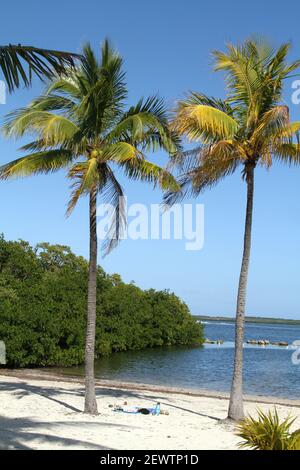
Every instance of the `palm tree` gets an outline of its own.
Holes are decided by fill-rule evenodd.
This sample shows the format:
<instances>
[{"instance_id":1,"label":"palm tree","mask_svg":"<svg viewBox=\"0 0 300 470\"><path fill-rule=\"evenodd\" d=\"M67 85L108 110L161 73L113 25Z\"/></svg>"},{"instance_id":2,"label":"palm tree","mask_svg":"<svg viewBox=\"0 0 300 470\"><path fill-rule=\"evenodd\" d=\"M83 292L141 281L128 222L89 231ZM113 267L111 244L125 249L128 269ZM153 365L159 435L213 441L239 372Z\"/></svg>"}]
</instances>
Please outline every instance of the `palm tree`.
<instances>
[{"instance_id":1,"label":"palm tree","mask_svg":"<svg viewBox=\"0 0 300 470\"><path fill-rule=\"evenodd\" d=\"M286 58L289 48L287 43L275 50L256 40L248 40L241 46L228 45L227 52L214 51L215 63L215 70L225 71L228 94L225 102L199 93L191 93L186 100L179 102L171 125L173 130L200 144L193 150L177 154L173 159L173 163L178 167L181 174L179 180L182 190L181 194L169 192L165 195L165 203L172 203L177 199L187 194L198 196L204 189L212 187L225 177L240 169L247 186L247 201L243 255L237 296L234 367L228 415L230 419L239 420L243 418L242 384L243 380L243 348L246 295L250 254L255 170L258 164L269 169L274 159L290 164L300 162L299 144L292 139L300 128L300 122L290 122L288 106L282 104L282 89L284 80L299 66L300 60L287 65Z\"/></svg>"},{"instance_id":2,"label":"palm tree","mask_svg":"<svg viewBox=\"0 0 300 470\"><path fill-rule=\"evenodd\" d=\"M81 67L52 82L44 95L36 99L28 106L9 115L3 131L8 135L20 137L28 132L34 132L36 137L34 141L23 147L29 154L2 167L0 173L1 179L56 171L64 167L68 169L68 176L73 180L72 193L67 212L71 213L81 195L89 195L90 246L85 364L85 412L94 414L98 412L95 394L94 370L96 311L97 266L97 239L96 218L97 196L100 193L106 202L110 202L115 208L112 220L117 222L112 225L110 235L104 243L105 255L113 248L120 238L125 222L124 218L123 191L114 172L116 168L123 170L129 177L160 184L163 189L179 189L176 180L165 170L145 159L144 151L162 147L169 151L176 151L177 141L169 131L167 115L162 101L156 97L141 100L126 111L124 103L127 93L121 58L111 47L106 40L101 51L100 64L89 45L84 48L84 58Z\"/></svg>"},{"instance_id":3,"label":"palm tree","mask_svg":"<svg viewBox=\"0 0 300 470\"><path fill-rule=\"evenodd\" d=\"M47 78L53 78L56 73L60 74L70 67L74 67L74 59L82 57L80 55L67 52L36 48L31 46L11 45L5 46L0 46L0 69L1 69L10 92L19 87L22 83L26 86L30 85L33 73L42 79ZM25 71L24 64L27 64L29 70Z\"/></svg>"}]
</instances>

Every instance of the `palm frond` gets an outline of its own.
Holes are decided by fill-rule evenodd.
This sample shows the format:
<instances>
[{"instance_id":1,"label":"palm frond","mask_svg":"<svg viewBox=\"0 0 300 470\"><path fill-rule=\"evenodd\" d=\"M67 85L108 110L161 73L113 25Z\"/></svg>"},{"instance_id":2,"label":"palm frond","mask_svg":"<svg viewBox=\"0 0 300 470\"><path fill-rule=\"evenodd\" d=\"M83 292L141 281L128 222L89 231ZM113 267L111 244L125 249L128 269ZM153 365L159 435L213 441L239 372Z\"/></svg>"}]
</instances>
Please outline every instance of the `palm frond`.
<instances>
[{"instance_id":1,"label":"palm frond","mask_svg":"<svg viewBox=\"0 0 300 470\"><path fill-rule=\"evenodd\" d=\"M300 144L298 143L291 142L289 143L282 143L274 144L272 147L272 152L274 156L274 158L284 163L286 163L290 165L299 165L300 163Z\"/></svg>"},{"instance_id":2,"label":"palm frond","mask_svg":"<svg viewBox=\"0 0 300 470\"><path fill-rule=\"evenodd\" d=\"M90 193L91 189L99 184L99 179L102 175L99 171L97 159L95 158L91 158L86 161L74 164L69 170L68 175L73 182L71 186L72 190L70 200L68 204L66 213L68 217L74 209L78 201L81 197Z\"/></svg>"},{"instance_id":3,"label":"palm frond","mask_svg":"<svg viewBox=\"0 0 300 470\"><path fill-rule=\"evenodd\" d=\"M259 121L257 126L252 134L251 139L250 139L254 146L263 144L266 139L270 140L280 131L288 126L289 126L289 110L287 106L279 105L272 107L266 112L263 115Z\"/></svg>"},{"instance_id":4,"label":"palm frond","mask_svg":"<svg viewBox=\"0 0 300 470\"><path fill-rule=\"evenodd\" d=\"M175 177L171 173L165 169L155 164L144 159L133 159L128 161L121 164L121 166L124 170L125 174L132 179L137 179L141 181L145 181L153 184L154 188L158 185L164 190L180 191L180 188Z\"/></svg>"},{"instance_id":5,"label":"palm frond","mask_svg":"<svg viewBox=\"0 0 300 470\"><path fill-rule=\"evenodd\" d=\"M290 64L286 63L287 55L291 44L287 43L280 46L277 50L269 46L266 42L255 39L246 41L242 46L227 45L227 52L214 51L216 65L214 70L221 70L225 71L229 94L229 101L234 103L240 118L243 119L245 124L250 131L254 128L262 115L272 107L278 104L281 98L283 81L291 75L300 65L300 61L296 61Z\"/></svg>"},{"instance_id":6,"label":"palm frond","mask_svg":"<svg viewBox=\"0 0 300 470\"><path fill-rule=\"evenodd\" d=\"M204 105L212 107L218 109L228 115L234 117L234 110L231 105L227 100L223 100L203 94L195 92L192 92L188 97L187 101L189 104L200 105Z\"/></svg>"},{"instance_id":7,"label":"palm frond","mask_svg":"<svg viewBox=\"0 0 300 470\"><path fill-rule=\"evenodd\" d=\"M127 90L125 84L125 75L122 69L122 59L116 51L112 47L108 41L104 42L101 58L99 64L96 63L96 58L88 44L84 50L85 60L81 70L76 76L78 82L81 89L82 97L78 110L81 120L81 128L85 134L94 132L99 133L107 132L118 119L121 114L125 99L127 95Z\"/></svg>"},{"instance_id":8,"label":"palm frond","mask_svg":"<svg viewBox=\"0 0 300 470\"><path fill-rule=\"evenodd\" d=\"M43 111L54 111L59 110L70 111L75 109L77 105L76 101L69 97L63 95L55 94L47 94L39 96L32 101L28 106L28 108Z\"/></svg>"},{"instance_id":9,"label":"palm frond","mask_svg":"<svg viewBox=\"0 0 300 470\"><path fill-rule=\"evenodd\" d=\"M125 211L126 207L125 198L122 187L118 181L112 169L107 165L105 168L105 172L106 176L104 185L99 188L104 202L111 205L113 208L111 215L111 219L106 238L103 241L102 247L103 253L103 257L107 256L119 243L123 236L126 225L126 215Z\"/></svg>"},{"instance_id":10,"label":"palm frond","mask_svg":"<svg viewBox=\"0 0 300 470\"><path fill-rule=\"evenodd\" d=\"M236 103L247 103L249 109L253 107L255 93L260 85L260 78L256 66L256 61L253 57L257 51L255 49L250 52L251 48L247 48L247 44L244 46L234 46L228 43L227 48L227 54L219 51L212 51L215 59L215 71L225 71L226 73L227 86L230 91L229 99Z\"/></svg>"},{"instance_id":11,"label":"palm frond","mask_svg":"<svg viewBox=\"0 0 300 470\"><path fill-rule=\"evenodd\" d=\"M156 96L152 96L145 100L141 100L122 115L120 119L106 137L107 140L116 141L125 141L131 143L136 146L140 146L142 150L151 151L155 151L160 148L164 149L169 153L173 153L181 149L181 144L180 137L169 129L166 110L164 101Z\"/></svg>"},{"instance_id":12,"label":"palm frond","mask_svg":"<svg viewBox=\"0 0 300 470\"><path fill-rule=\"evenodd\" d=\"M62 76L51 81L46 90L46 95L59 94L75 101L80 101L82 98L82 94L80 89L76 80L76 76L78 69L74 69L71 74L66 75L62 75Z\"/></svg>"},{"instance_id":13,"label":"palm frond","mask_svg":"<svg viewBox=\"0 0 300 470\"><path fill-rule=\"evenodd\" d=\"M0 46L0 66L10 92L17 88L22 84L29 86L31 82L33 73L42 79L51 79L57 74L64 73L68 69L74 67L76 59L82 59L81 55L67 52L36 48L31 46L11 45L5 46ZM24 66L27 65L27 70Z\"/></svg>"},{"instance_id":14,"label":"palm frond","mask_svg":"<svg viewBox=\"0 0 300 470\"><path fill-rule=\"evenodd\" d=\"M178 178L178 183L180 187L180 191L167 191L164 197L164 201L165 205L171 205L182 200L183 198L191 196L197 196L206 189L214 186L222 179L229 175L233 174L240 164L244 161L244 157L239 152L239 148L237 148L231 143L224 140L210 146L201 147L196 150L195 154L191 154L192 158L188 168L184 168L184 172Z\"/></svg>"},{"instance_id":15,"label":"palm frond","mask_svg":"<svg viewBox=\"0 0 300 470\"><path fill-rule=\"evenodd\" d=\"M197 141L201 141L205 143L219 139L229 139L234 137L238 130L238 124L234 118L217 108L205 105L197 105L188 102L180 102L175 118L171 124L171 128L176 132L182 135L186 135L190 140Z\"/></svg>"},{"instance_id":16,"label":"palm frond","mask_svg":"<svg viewBox=\"0 0 300 470\"><path fill-rule=\"evenodd\" d=\"M29 176L37 174L54 172L69 166L73 159L73 153L63 148L33 153L13 161L0 167L0 179L8 179L16 177L22 177Z\"/></svg>"},{"instance_id":17,"label":"palm frond","mask_svg":"<svg viewBox=\"0 0 300 470\"><path fill-rule=\"evenodd\" d=\"M61 144L74 137L76 133L80 130L76 124L65 116L37 109L34 107L22 108L7 115L5 119L5 123L2 130L5 135L9 137L13 136L17 138L21 137L26 133L33 133L37 134L38 138L43 140L46 145L54 145Z\"/></svg>"},{"instance_id":18,"label":"palm frond","mask_svg":"<svg viewBox=\"0 0 300 470\"><path fill-rule=\"evenodd\" d=\"M129 161L133 159L144 158L144 156L141 151L140 151L133 145L128 142L119 141L115 143L105 146L101 152L101 160L106 161L112 161L119 164Z\"/></svg>"}]
</instances>

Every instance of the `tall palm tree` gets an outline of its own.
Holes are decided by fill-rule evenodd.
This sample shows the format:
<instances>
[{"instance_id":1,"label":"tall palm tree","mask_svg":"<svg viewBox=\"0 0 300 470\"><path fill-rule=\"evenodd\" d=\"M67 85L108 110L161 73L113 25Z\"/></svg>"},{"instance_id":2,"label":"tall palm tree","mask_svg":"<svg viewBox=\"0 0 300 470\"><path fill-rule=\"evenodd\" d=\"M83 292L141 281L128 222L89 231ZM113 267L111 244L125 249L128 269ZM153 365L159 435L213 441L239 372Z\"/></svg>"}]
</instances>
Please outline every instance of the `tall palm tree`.
<instances>
[{"instance_id":1,"label":"tall palm tree","mask_svg":"<svg viewBox=\"0 0 300 470\"><path fill-rule=\"evenodd\" d=\"M177 141L169 131L166 112L162 101L154 96L140 102L126 110L124 104L127 93L121 58L105 40L99 63L89 44L84 49L84 59L80 68L72 71L66 76L52 82L44 95L36 99L28 106L9 115L3 131L8 135L20 137L27 133L34 132L36 137L34 141L23 147L29 154L2 167L0 173L2 179L39 173L48 173L66 167L68 171L68 175L73 181L68 213L72 211L80 197L84 195L89 195L90 246L85 364L85 412L94 414L98 412L95 394L94 368L96 315L97 259L97 239L96 218L97 196L100 193L106 202L110 202L115 208L112 220L117 222L113 226L110 235L104 244L105 253L109 252L119 240L125 223L124 219L123 190L118 181L114 170L118 168L124 171L129 177L160 184L164 189L179 189L176 180L168 172L145 158L144 151L162 147L169 151L176 151Z\"/></svg>"},{"instance_id":2,"label":"tall palm tree","mask_svg":"<svg viewBox=\"0 0 300 470\"><path fill-rule=\"evenodd\" d=\"M228 45L227 52L214 51L215 63L215 70L225 71L228 93L226 101L209 97L199 93L192 93L186 100L179 102L171 129L199 144L194 150L177 154L173 159L173 163L179 167L181 174L179 181L183 192L179 195L171 192L166 193L165 202L170 203L187 194L198 196L204 189L212 187L225 177L240 169L247 186L247 202L243 254L238 289L236 313L235 348L234 369L228 415L229 419L240 420L243 416L242 386L243 382L243 348L246 295L250 254L255 170L257 166L270 167L274 159L289 164L300 163L299 143L294 138L300 128L300 122L290 122L288 106L282 104L282 89L284 80L300 65L300 61L287 64L286 59L289 48L287 43L275 50L256 40L248 40L241 46Z\"/></svg>"},{"instance_id":3,"label":"tall palm tree","mask_svg":"<svg viewBox=\"0 0 300 470\"><path fill-rule=\"evenodd\" d=\"M67 69L74 66L74 59L80 58L80 55L67 52L36 48L31 46L11 45L5 46L0 46L0 67L10 92L17 88L22 84L29 87L33 73L42 79L47 78L53 78L55 74L59 74L63 72ZM28 69L23 68L26 63Z\"/></svg>"}]
</instances>

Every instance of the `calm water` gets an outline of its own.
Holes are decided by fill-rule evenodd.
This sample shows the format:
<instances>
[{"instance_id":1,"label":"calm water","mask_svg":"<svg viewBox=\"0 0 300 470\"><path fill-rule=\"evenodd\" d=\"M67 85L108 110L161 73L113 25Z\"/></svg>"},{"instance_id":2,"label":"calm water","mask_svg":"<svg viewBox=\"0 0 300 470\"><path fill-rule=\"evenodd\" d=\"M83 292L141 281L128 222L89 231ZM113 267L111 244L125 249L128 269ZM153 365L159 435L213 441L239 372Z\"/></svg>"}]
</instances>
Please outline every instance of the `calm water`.
<instances>
[{"instance_id":1,"label":"calm water","mask_svg":"<svg viewBox=\"0 0 300 470\"><path fill-rule=\"evenodd\" d=\"M233 358L234 325L230 323L211 323L205 324L205 336L210 339L222 339L226 342L222 346L208 345L201 348L171 348L115 353L109 357L100 359L96 363L96 374L97 378L144 383L195 389L204 389L228 391L230 387ZM300 399L300 365L294 365L290 359L294 349L282 347L252 347L245 347L244 354L244 374L245 392L260 395L270 395L289 398ZM246 329L245 339L267 339L271 341L286 341L290 344L296 340L300 340L300 326L247 324ZM80 375L84 373L82 367L64 369L59 371L69 375Z\"/></svg>"}]
</instances>

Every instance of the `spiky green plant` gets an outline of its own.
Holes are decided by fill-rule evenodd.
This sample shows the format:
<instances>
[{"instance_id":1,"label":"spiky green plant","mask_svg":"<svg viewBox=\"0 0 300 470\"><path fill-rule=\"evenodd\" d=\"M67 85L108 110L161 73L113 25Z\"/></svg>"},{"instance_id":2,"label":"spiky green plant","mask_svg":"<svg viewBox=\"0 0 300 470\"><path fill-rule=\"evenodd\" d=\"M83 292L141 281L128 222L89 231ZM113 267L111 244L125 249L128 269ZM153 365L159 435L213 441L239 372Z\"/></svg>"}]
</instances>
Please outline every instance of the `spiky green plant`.
<instances>
[{"instance_id":1,"label":"spiky green plant","mask_svg":"<svg viewBox=\"0 0 300 470\"><path fill-rule=\"evenodd\" d=\"M170 162L178 168L182 192L168 192L165 197L165 203L170 204L186 195L197 196L207 188L211 188L224 178L240 169L247 186L247 200L243 252L237 296L234 367L228 415L230 419L240 421L243 417L243 347L246 298L251 246L252 225L254 194L254 178L257 165L268 169L275 160L291 165L300 163L300 146L295 137L300 129L300 122L291 122L288 108L283 102L282 95L283 83L300 65L299 60L290 64L286 62L290 44L284 44L275 50L260 41L249 40L240 46L228 45L227 52L215 52L215 69L226 73L227 95L226 100L215 99L200 93L192 93L185 101L179 101L172 124L172 129L194 142L198 142L198 146L193 150L177 154Z\"/></svg>"},{"instance_id":2,"label":"spiky green plant","mask_svg":"<svg viewBox=\"0 0 300 470\"><path fill-rule=\"evenodd\" d=\"M5 135L21 137L26 133L34 133L36 140L23 147L23 151L30 151L27 155L0 168L0 178L5 179L43 173L50 173L66 167L68 175L73 181L71 198L68 208L68 214L72 211L81 196L89 195L90 235L90 251L85 362L85 411L89 413L97 413L94 378L94 362L96 307L97 235L96 222L97 194L102 196L104 201L111 204L114 208L112 231L106 241L104 249L107 254L120 239L125 221L124 217L123 190L116 176L115 170L120 169L131 178L158 184L164 189L179 190L178 185L174 177L164 169L145 158L145 151L163 148L170 152L175 151L178 147L178 141L169 130L166 110L162 100L156 97L141 100L135 105L126 110L125 103L127 92L121 57L113 50L108 41L104 41L99 62L89 44L84 49L84 59L81 66L51 83L45 94L35 100L28 106L9 115L4 128Z\"/></svg>"},{"instance_id":3,"label":"spiky green plant","mask_svg":"<svg viewBox=\"0 0 300 470\"><path fill-rule=\"evenodd\" d=\"M240 448L249 448L255 450L300 450L300 429L291 433L290 429L295 420L295 418L288 417L281 422L276 407L273 411L269 410L267 414L258 409L258 416L255 418L250 416L244 419L237 427L236 434L244 440L238 444Z\"/></svg>"}]
</instances>

